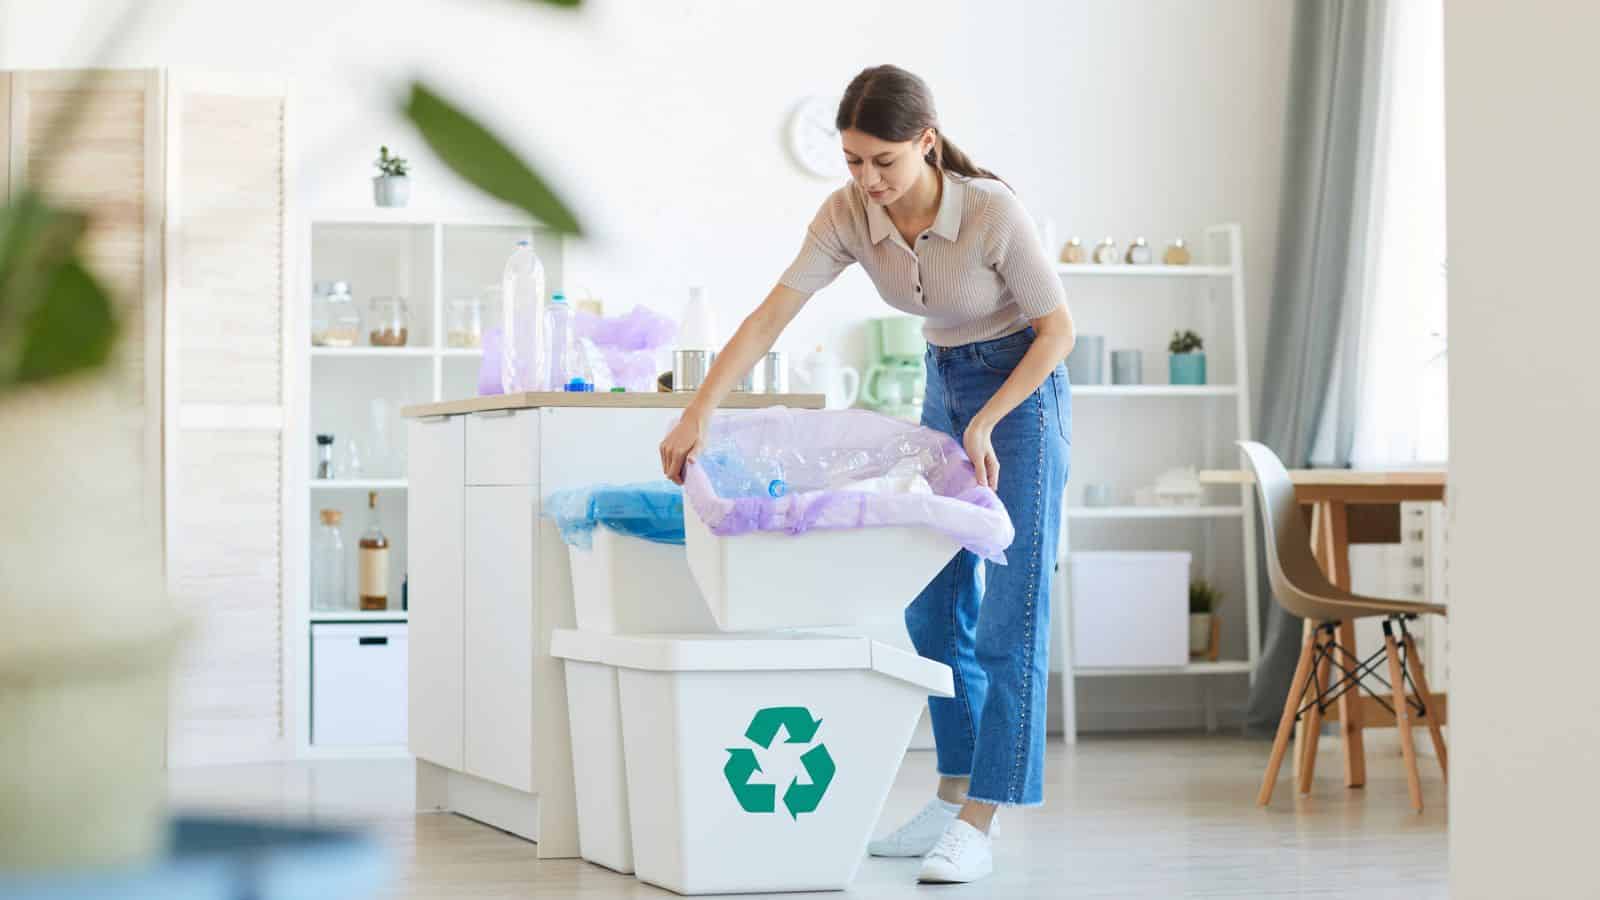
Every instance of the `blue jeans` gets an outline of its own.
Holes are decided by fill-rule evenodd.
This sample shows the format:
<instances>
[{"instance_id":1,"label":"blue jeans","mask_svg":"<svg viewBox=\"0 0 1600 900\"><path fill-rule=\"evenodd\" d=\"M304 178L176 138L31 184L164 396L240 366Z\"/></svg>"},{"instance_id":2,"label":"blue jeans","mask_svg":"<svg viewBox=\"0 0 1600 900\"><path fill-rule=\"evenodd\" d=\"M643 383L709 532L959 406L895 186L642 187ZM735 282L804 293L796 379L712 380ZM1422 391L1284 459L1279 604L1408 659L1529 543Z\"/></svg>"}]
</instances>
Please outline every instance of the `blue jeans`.
<instances>
[{"instance_id":1,"label":"blue jeans","mask_svg":"<svg viewBox=\"0 0 1600 900\"><path fill-rule=\"evenodd\" d=\"M919 654L952 667L955 697L929 699L939 774L971 777L968 797L990 803L1028 806L1042 804L1043 761L1046 726L1050 603L1070 445L1070 387L1065 367L1059 365L1045 382L994 428L992 442L1000 465L998 493L1015 526L1015 539L1006 551L1007 565L988 564L969 551L961 550L907 608L904 619ZM1030 328L1004 338L949 348L929 346L926 358L927 384L921 424L962 439L968 423L999 389L1034 341L1035 332Z\"/></svg>"}]
</instances>

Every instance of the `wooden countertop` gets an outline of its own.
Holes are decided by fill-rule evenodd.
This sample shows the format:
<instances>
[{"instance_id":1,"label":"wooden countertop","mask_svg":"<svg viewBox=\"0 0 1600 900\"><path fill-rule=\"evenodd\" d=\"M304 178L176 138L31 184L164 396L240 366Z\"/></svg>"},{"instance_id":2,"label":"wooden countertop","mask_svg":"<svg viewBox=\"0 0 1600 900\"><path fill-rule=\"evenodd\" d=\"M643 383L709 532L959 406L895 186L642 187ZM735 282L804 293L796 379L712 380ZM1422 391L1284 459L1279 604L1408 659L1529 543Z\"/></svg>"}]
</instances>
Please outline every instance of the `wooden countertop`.
<instances>
[{"instance_id":1,"label":"wooden countertop","mask_svg":"<svg viewBox=\"0 0 1600 900\"><path fill-rule=\"evenodd\" d=\"M494 410L548 407L682 409L694 399L694 393L640 392L612 393L524 392L515 394L492 395L449 401L405 406L401 410L401 416L411 418L457 415ZM722 401L719 409L755 409L781 405L798 409L823 409L826 400L822 394L786 394L732 393Z\"/></svg>"},{"instance_id":2,"label":"wooden countertop","mask_svg":"<svg viewBox=\"0 0 1600 900\"><path fill-rule=\"evenodd\" d=\"M1303 469L1289 471L1292 482L1298 486L1339 487L1443 487L1447 481L1447 471L1442 469L1355 470L1349 469ZM1254 484L1254 478L1248 470L1202 470L1198 476L1200 482L1211 484Z\"/></svg>"}]
</instances>

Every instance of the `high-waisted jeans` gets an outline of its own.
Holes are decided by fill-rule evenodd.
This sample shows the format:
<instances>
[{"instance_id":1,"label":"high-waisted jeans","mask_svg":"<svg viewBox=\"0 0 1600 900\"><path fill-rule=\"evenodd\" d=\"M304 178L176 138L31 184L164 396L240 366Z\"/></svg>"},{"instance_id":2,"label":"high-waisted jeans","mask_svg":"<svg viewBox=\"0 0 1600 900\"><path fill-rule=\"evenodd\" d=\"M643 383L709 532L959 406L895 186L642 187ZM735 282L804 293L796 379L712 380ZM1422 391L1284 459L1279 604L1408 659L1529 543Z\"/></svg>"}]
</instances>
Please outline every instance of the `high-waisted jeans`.
<instances>
[{"instance_id":1,"label":"high-waisted jeans","mask_svg":"<svg viewBox=\"0 0 1600 900\"><path fill-rule=\"evenodd\" d=\"M998 493L1015 526L1015 539L1006 551L1007 565L988 564L969 551L961 550L907 608L904 620L919 655L948 664L953 671L954 698L929 698L939 774L970 777L969 798L998 804L1028 806L1042 804L1043 762L1046 727L1050 602L1070 450L1070 387L1065 367L1059 365L1045 382L994 428L992 442L1000 465ZM1033 342L1036 333L1030 328L1003 338L948 348L930 346L926 356L927 384L922 424L962 440L966 426L1003 384Z\"/></svg>"}]
</instances>

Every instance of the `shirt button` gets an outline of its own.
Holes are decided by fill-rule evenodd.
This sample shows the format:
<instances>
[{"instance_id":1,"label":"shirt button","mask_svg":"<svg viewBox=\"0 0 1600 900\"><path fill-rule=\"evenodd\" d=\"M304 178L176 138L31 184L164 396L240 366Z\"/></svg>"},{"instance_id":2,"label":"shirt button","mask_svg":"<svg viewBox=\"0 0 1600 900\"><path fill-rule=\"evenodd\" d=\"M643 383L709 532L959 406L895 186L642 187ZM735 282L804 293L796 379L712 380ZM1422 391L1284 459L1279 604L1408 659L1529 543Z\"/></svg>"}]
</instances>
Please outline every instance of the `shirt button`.
<instances>
[{"instance_id":1,"label":"shirt button","mask_svg":"<svg viewBox=\"0 0 1600 900\"><path fill-rule=\"evenodd\" d=\"M920 293L921 287L920 289L920 285L916 285L915 290L916 292Z\"/></svg>"},{"instance_id":2,"label":"shirt button","mask_svg":"<svg viewBox=\"0 0 1600 900\"><path fill-rule=\"evenodd\" d=\"M925 234L921 235L921 240L927 240L929 236L929 235L925 233Z\"/></svg>"}]
</instances>

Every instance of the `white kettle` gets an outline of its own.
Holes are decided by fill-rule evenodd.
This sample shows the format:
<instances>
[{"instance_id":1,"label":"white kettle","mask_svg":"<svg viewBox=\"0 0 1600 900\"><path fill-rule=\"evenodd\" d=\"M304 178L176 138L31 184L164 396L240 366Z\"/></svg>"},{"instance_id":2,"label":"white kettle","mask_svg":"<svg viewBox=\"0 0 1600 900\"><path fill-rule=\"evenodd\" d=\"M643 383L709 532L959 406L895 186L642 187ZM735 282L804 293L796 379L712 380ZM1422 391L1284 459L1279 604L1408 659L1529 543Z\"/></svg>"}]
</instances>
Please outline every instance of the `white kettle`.
<instances>
[{"instance_id":1,"label":"white kettle","mask_svg":"<svg viewBox=\"0 0 1600 900\"><path fill-rule=\"evenodd\" d=\"M802 367L796 370L796 378L811 392L826 395L826 408L835 409L849 408L854 405L858 397L860 388L860 374L857 369L844 365L835 354L829 351L822 345L818 345L814 351L807 355Z\"/></svg>"}]
</instances>

